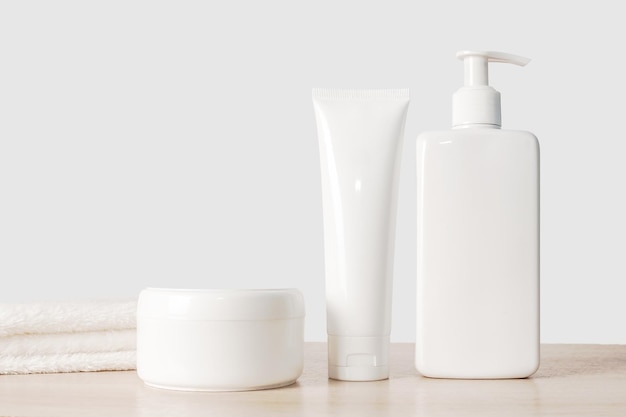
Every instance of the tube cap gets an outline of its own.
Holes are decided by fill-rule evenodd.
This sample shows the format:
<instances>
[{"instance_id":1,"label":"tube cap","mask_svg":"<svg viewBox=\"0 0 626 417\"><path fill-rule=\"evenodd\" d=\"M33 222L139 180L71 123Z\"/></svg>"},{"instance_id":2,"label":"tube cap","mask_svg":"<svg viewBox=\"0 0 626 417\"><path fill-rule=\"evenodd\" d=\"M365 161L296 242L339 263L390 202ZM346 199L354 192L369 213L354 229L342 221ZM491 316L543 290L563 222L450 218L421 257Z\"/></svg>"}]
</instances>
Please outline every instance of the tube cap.
<instances>
[{"instance_id":1,"label":"tube cap","mask_svg":"<svg viewBox=\"0 0 626 417\"><path fill-rule=\"evenodd\" d=\"M388 359L389 355L389 336L377 337L348 337L328 335L328 356L329 378L338 380L353 381L371 381L387 379L389 375Z\"/></svg>"}]
</instances>

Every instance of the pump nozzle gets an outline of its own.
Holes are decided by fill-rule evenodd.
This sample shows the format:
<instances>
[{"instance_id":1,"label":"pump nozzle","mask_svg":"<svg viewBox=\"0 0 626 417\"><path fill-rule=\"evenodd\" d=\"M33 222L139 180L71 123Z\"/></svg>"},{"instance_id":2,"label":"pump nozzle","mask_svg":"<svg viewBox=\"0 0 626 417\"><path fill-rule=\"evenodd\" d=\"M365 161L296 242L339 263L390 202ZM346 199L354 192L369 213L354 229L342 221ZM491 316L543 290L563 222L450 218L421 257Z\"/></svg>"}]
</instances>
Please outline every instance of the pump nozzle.
<instances>
[{"instance_id":1,"label":"pump nozzle","mask_svg":"<svg viewBox=\"0 0 626 417\"><path fill-rule=\"evenodd\" d=\"M464 87L457 91L453 98L453 127L467 127L477 125L499 128L501 124L501 116L500 93L489 86L488 77L488 62L507 63L523 66L529 63L530 59L506 53L490 51L459 51L456 55L458 59L463 60L465 68Z\"/></svg>"}]
</instances>

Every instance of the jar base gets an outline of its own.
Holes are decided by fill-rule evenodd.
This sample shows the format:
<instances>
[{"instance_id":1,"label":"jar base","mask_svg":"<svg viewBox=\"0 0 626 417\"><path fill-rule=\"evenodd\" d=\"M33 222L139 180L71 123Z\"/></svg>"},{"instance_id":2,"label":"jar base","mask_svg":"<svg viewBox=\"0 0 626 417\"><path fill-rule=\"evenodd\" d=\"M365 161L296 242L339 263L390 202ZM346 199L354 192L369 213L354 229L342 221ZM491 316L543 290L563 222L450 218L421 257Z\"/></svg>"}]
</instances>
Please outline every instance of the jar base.
<instances>
[{"instance_id":1,"label":"jar base","mask_svg":"<svg viewBox=\"0 0 626 417\"><path fill-rule=\"evenodd\" d=\"M151 388L160 389L180 391L203 392L235 392L259 390L265 390L285 387L293 384L298 380L294 379L286 382L261 386L241 387L196 387L176 386L156 384L144 381L145 385Z\"/></svg>"}]
</instances>

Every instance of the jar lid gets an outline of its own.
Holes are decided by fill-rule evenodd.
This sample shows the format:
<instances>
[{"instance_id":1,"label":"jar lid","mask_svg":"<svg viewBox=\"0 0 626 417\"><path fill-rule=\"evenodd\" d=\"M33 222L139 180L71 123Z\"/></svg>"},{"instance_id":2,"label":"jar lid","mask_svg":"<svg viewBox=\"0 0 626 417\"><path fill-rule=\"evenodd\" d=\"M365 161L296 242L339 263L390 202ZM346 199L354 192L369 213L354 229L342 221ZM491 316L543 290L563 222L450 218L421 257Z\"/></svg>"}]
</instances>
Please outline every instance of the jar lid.
<instances>
[{"instance_id":1,"label":"jar lid","mask_svg":"<svg viewBox=\"0 0 626 417\"><path fill-rule=\"evenodd\" d=\"M301 318L305 316L304 300L300 291L296 289L183 289L147 288L140 293L137 313L139 317L181 320L271 320L295 318Z\"/></svg>"}]
</instances>

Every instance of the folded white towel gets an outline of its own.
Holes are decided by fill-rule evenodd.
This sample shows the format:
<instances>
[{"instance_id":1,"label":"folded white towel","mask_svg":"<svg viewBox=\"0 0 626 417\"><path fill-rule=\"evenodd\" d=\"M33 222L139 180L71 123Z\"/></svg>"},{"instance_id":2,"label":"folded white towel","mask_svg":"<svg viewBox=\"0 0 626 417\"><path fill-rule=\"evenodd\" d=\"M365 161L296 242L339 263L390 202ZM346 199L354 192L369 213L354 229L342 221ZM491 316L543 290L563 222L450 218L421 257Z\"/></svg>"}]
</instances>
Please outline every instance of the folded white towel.
<instances>
[{"instance_id":1,"label":"folded white towel","mask_svg":"<svg viewBox=\"0 0 626 417\"><path fill-rule=\"evenodd\" d=\"M121 370L136 369L136 299L100 299L94 300L62 302L23 303L0 304L0 374L13 374Z\"/></svg>"},{"instance_id":2,"label":"folded white towel","mask_svg":"<svg viewBox=\"0 0 626 417\"><path fill-rule=\"evenodd\" d=\"M117 330L93 332L15 335L6 337L0 337L0 356L16 356L41 355L63 353L130 351L136 349L136 329Z\"/></svg>"},{"instance_id":3,"label":"folded white towel","mask_svg":"<svg viewBox=\"0 0 626 417\"><path fill-rule=\"evenodd\" d=\"M136 317L137 299L101 299L97 300L54 302L26 303L10 303L0 304L0 337L21 334L57 333L70 332L92 331L126 329L136 328Z\"/></svg>"},{"instance_id":4,"label":"folded white towel","mask_svg":"<svg viewBox=\"0 0 626 417\"><path fill-rule=\"evenodd\" d=\"M112 371L131 370L136 368L136 351L130 351L104 352L96 352L40 355L20 356L0 356L0 374L21 374L44 373L75 372L108 371Z\"/></svg>"}]
</instances>

